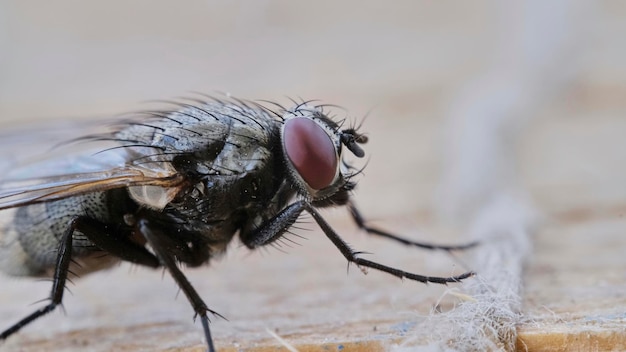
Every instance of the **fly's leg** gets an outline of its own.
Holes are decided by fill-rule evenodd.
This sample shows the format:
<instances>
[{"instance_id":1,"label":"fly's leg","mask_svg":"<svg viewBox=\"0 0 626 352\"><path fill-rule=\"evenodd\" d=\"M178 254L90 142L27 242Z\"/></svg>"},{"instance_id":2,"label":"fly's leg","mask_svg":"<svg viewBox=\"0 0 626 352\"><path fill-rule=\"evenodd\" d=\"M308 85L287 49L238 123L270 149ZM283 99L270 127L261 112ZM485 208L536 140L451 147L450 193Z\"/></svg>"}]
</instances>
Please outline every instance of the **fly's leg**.
<instances>
[{"instance_id":1,"label":"fly's leg","mask_svg":"<svg viewBox=\"0 0 626 352\"><path fill-rule=\"evenodd\" d=\"M5 339L18 331L23 327L40 317L54 310L62 301L69 270L69 266L71 261L72 243L72 236L77 226L77 220L73 221L65 232L61 240L58 251L57 261L53 278L53 284L50 296L50 303L44 307L39 309L21 320L0 334L0 339Z\"/></svg>"},{"instance_id":2,"label":"fly's leg","mask_svg":"<svg viewBox=\"0 0 626 352\"><path fill-rule=\"evenodd\" d=\"M458 245L440 245L428 243L413 241L367 225L364 218L356 207L351 201L348 205L351 215L358 227L370 234L379 236L390 239L409 246L413 246L426 249L451 251L456 250L465 250L477 246L480 242L474 242Z\"/></svg>"},{"instance_id":3,"label":"fly's leg","mask_svg":"<svg viewBox=\"0 0 626 352\"><path fill-rule=\"evenodd\" d=\"M77 229L86 237L100 249L109 254L117 257L122 260L137 264L154 268L158 268L160 264L159 260L143 246L129 240L129 233L125 234L121 234L117 231L110 231L111 226L94 219L87 217L79 217L73 221L78 225Z\"/></svg>"},{"instance_id":4,"label":"fly's leg","mask_svg":"<svg viewBox=\"0 0 626 352\"><path fill-rule=\"evenodd\" d=\"M253 232L248 234L242 234L242 241L248 248L252 249L272 243L284 235L284 234L297 220L304 209L299 201L290 205L284 209L278 214L263 224Z\"/></svg>"},{"instance_id":5,"label":"fly's leg","mask_svg":"<svg viewBox=\"0 0 626 352\"><path fill-rule=\"evenodd\" d=\"M73 245L73 235L75 231L79 231L92 241L101 249L119 257L122 259L132 261L138 264L155 267L159 264L156 258L142 247L130 241L125 237L108 232L108 226L96 220L82 216L73 219L69 224L61 239L59 246L53 279L53 285L49 299L50 303L44 307L34 312L0 334L0 340L3 340L38 318L54 310L58 305L62 304L63 295L68 277L72 255Z\"/></svg>"},{"instance_id":6,"label":"fly's leg","mask_svg":"<svg viewBox=\"0 0 626 352\"><path fill-rule=\"evenodd\" d=\"M312 216L326 235L342 253L347 260L360 266L377 270L390 274L399 278L405 278L424 283L431 283L446 284L452 282L459 282L462 280L475 275L473 272L467 272L457 276L447 277L441 277L425 276L411 273L390 267L371 261L358 257L359 252L354 251L330 226L313 207L306 203L301 204Z\"/></svg>"},{"instance_id":7,"label":"fly's leg","mask_svg":"<svg viewBox=\"0 0 626 352\"><path fill-rule=\"evenodd\" d=\"M220 314L210 310L194 288L178 267L174 257L169 254L167 236L160 230L150 225L148 221L144 219L140 219L137 224L138 229L148 242L154 251L161 265L167 269L180 288L186 296L191 304L197 316L200 316L208 346L209 352L216 352L211 335L209 325L209 319L206 312L224 318Z\"/></svg>"},{"instance_id":8,"label":"fly's leg","mask_svg":"<svg viewBox=\"0 0 626 352\"><path fill-rule=\"evenodd\" d=\"M411 273L390 267L358 257L359 252L354 251L330 226L310 204L303 201L299 201L290 205L251 234L247 235L243 242L250 248L254 248L271 243L282 236L293 224L304 209L310 213L326 235L342 253L347 260L360 266L382 271L400 278L404 278L425 283L432 282L430 283L446 284L452 282L458 282L474 275L472 271L457 276L447 277L439 277L425 276Z\"/></svg>"}]
</instances>

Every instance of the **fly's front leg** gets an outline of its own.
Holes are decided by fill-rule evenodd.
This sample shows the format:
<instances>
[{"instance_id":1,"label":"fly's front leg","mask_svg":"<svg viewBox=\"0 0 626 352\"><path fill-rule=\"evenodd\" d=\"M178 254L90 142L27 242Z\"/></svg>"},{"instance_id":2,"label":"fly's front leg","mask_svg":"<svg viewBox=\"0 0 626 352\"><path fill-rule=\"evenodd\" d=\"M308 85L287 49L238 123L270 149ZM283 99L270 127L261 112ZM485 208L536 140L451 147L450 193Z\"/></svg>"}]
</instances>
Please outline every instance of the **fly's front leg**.
<instances>
[{"instance_id":1,"label":"fly's front leg","mask_svg":"<svg viewBox=\"0 0 626 352\"><path fill-rule=\"evenodd\" d=\"M326 235L335 245L349 262L352 262L360 266L382 271L400 278L404 278L425 283L430 283L446 284L452 282L459 282L462 280L475 275L472 271L457 276L447 277L437 277L415 274L390 267L371 261L358 257L359 252L354 251L330 226L310 204L303 202L298 202L306 211L310 213Z\"/></svg>"},{"instance_id":2,"label":"fly's front leg","mask_svg":"<svg viewBox=\"0 0 626 352\"><path fill-rule=\"evenodd\" d=\"M348 205L351 215L358 227L370 234L379 236L396 241L405 245L434 250L443 250L447 251L468 249L474 247L480 243L474 242L458 245L440 245L428 243L413 241L367 225L365 220L360 212L352 202L349 202Z\"/></svg>"},{"instance_id":3,"label":"fly's front leg","mask_svg":"<svg viewBox=\"0 0 626 352\"><path fill-rule=\"evenodd\" d=\"M252 249L272 243L284 235L297 220L304 209L301 202L297 202L288 206L275 216L250 233L246 234L242 234L242 241L248 248Z\"/></svg>"},{"instance_id":4,"label":"fly's front leg","mask_svg":"<svg viewBox=\"0 0 626 352\"><path fill-rule=\"evenodd\" d=\"M430 282L444 284L451 282L458 282L466 278L473 276L474 272L468 272L457 276L449 277L439 277L425 276L411 273L386 266L358 257L359 252L352 250L311 205L303 201L297 201L286 208L252 233L245 236L243 240L246 245L250 248L254 248L271 243L281 237L295 222L304 209L310 213L326 235L341 252L348 261L363 267L366 267L385 272L400 278L406 278L425 283Z\"/></svg>"},{"instance_id":5,"label":"fly's front leg","mask_svg":"<svg viewBox=\"0 0 626 352\"><path fill-rule=\"evenodd\" d=\"M167 240L167 235L155 227L150 225L148 221L144 219L140 219L137 224L137 228L146 239L154 251L161 265L167 269L180 288L186 296L191 304L196 314L200 317L207 342L209 352L216 352L211 335L207 313L208 312L220 317L225 318L219 314L209 309L205 303L191 284L178 267L175 258L170 254L169 247L172 242Z\"/></svg>"}]
</instances>

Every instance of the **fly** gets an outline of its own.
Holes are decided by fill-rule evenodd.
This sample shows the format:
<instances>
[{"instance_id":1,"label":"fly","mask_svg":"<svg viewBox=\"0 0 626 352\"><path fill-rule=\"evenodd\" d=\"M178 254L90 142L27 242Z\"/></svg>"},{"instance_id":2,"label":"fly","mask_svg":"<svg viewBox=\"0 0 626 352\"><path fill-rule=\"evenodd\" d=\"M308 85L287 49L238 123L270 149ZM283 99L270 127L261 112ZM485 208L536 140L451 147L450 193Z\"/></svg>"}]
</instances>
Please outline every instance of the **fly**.
<instances>
[{"instance_id":1,"label":"fly","mask_svg":"<svg viewBox=\"0 0 626 352\"><path fill-rule=\"evenodd\" d=\"M304 101L288 109L275 103L270 107L249 101L212 99L178 104L172 111L151 111L137 114L106 131L87 135L70 143L72 147L107 144L95 153L85 153L75 156L62 155L58 158L5 172L0 183L0 214L4 218L0 234L0 270L16 276L50 276L53 280L49 303L16 323L0 334L0 340L5 339L33 321L53 310L62 302L69 273L85 274L124 261L153 268L165 268L186 296L202 324L209 351L216 351L210 332L208 314L220 315L208 307L179 268L181 263L191 267L199 266L222 254L236 233L249 250L268 245L281 238L305 211L309 213L328 238L350 263L416 281L443 284L457 282L472 276L472 272L450 277L425 276L404 271L364 259L341 238L318 212L320 208L344 206L348 209L357 226L368 233L384 237L406 245L431 249L458 250L476 245L443 246L416 242L369 226L353 202L354 176L359 172L343 159L346 151L361 159L365 153L361 147L368 139L354 127L344 127L325 112L326 106ZM53 173L60 165L62 172Z\"/></svg>"}]
</instances>

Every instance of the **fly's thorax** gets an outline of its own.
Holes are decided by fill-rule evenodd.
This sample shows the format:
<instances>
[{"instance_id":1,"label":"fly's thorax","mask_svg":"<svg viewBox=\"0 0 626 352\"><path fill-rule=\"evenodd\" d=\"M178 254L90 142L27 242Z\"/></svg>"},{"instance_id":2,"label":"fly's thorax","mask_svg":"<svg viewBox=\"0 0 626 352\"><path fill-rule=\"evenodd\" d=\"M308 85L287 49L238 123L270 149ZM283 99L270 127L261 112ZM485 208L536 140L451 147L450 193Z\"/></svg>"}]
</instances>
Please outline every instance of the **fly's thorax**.
<instances>
[{"instance_id":1,"label":"fly's thorax","mask_svg":"<svg viewBox=\"0 0 626 352\"><path fill-rule=\"evenodd\" d=\"M211 163L217 158L232 155L231 150L243 148L240 153L247 154L246 146L253 150L256 146L268 145L270 137L276 128L277 121L269 115L266 111L256 108L224 102L216 102L197 105L182 104L180 110L150 116L130 125L116 133L115 137L122 142L131 142L134 150L140 152L136 159L143 163L150 162L167 161L171 162L178 156L191 156L196 159L196 164L203 161L207 163L208 172L217 172L221 170L211 170Z\"/></svg>"},{"instance_id":2,"label":"fly's thorax","mask_svg":"<svg viewBox=\"0 0 626 352\"><path fill-rule=\"evenodd\" d=\"M355 185L349 180L352 175L351 169L343 160L342 150L344 145L358 157L362 157L364 152L354 143L363 143L357 139L361 137L353 129L341 130L339 125L325 115L320 108L304 104L288 111L283 116L284 122L281 129L281 141L283 154L290 180L297 190L300 196L312 202L322 202L339 194L350 191Z\"/></svg>"},{"instance_id":3,"label":"fly's thorax","mask_svg":"<svg viewBox=\"0 0 626 352\"><path fill-rule=\"evenodd\" d=\"M272 150L274 141L277 137L278 123L274 120L269 120L273 122L262 127L255 124L245 124L238 121L232 121L227 133L223 135L219 143L219 149L212 145L213 150L207 154L206 149L190 154L182 154L174 158L172 163L177 170L189 179L190 185L180 195L188 201L198 200L194 203L211 209L198 209L206 214L215 214L227 209L235 210L247 207L252 203L263 204L273 196L278 186L275 175L279 171L275 169L275 156ZM176 200L181 202L181 196Z\"/></svg>"},{"instance_id":4,"label":"fly's thorax","mask_svg":"<svg viewBox=\"0 0 626 352\"><path fill-rule=\"evenodd\" d=\"M180 175L188 181L185 188L170 189L151 186L136 186L129 189L133 199L146 207L157 210L162 210L171 202L175 202L195 189L212 188L217 179L240 178L257 173L268 167L273 156L271 150L274 140L278 134L279 122L262 109L231 103L213 102L197 106L183 104L183 109L152 118L141 123L133 124L117 133L115 137L122 141L132 140L134 144L132 150L134 154L130 162L139 165L156 166L165 173Z\"/></svg>"}]
</instances>

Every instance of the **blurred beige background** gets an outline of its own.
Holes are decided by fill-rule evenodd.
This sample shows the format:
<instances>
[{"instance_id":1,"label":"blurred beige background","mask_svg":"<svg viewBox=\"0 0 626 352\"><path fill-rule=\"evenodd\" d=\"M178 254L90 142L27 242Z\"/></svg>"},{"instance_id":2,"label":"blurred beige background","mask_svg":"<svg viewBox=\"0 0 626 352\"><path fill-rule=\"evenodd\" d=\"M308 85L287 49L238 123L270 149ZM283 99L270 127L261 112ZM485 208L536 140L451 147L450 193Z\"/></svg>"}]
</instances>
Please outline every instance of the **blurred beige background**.
<instances>
[{"instance_id":1,"label":"blurred beige background","mask_svg":"<svg viewBox=\"0 0 626 352\"><path fill-rule=\"evenodd\" d=\"M188 1L175 5L162 1L147 1L86 3L79 1L4 1L0 2L0 119L4 125L32 119L104 116L149 107L144 101L188 95L192 92L228 92L243 98L287 101L284 96L301 97L341 105L357 120L371 111L363 130L371 131L370 160L366 178L375 178L377 191L402 199L404 186L412 189L414 200L401 200L403 208L427 207L432 201L441 149L439 133L449 107L458 89L494 64L510 37L511 12L521 11L520 6L492 1L460 2L397 1L390 5L382 2ZM561 143L547 149L544 144L576 133L573 129L596 134L603 141L602 121L623 112L626 71L624 47L621 40L626 32L626 7L619 1L601 1L576 15L570 29L575 31L577 47L546 75L560 76L565 69L574 73L566 85L533 115L544 116L541 128L533 130L532 143L525 143L527 149L543 148L529 157L542 167L523 168L529 183L551 182L550 187L565 175L574 182L580 171L604 184L611 173L595 171L623 159L611 160L605 164L587 154L612 158L599 147L576 143Z\"/></svg>"},{"instance_id":2,"label":"blurred beige background","mask_svg":"<svg viewBox=\"0 0 626 352\"><path fill-rule=\"evenodd\" d=\"M177 3L162 1L0 1L0 127L16 126L27 121L99 117L150 107L148 100L176 98L194 92L228 92L238 97L289 102L285 97L301 97L344 106L357 121L369 113L363 127L371 139L366 149L370 159L356 197L366 215L413 238L433 240L432 233L441 234L441 241L461 240L441 229L434 215L445 189L445 160L450 126L462 98L481 87L481 76L502 77L494 67L510 72L522 67L515 79L533 76L532 83L524 82L519 127L500 138L511 138L513 185L527 191L541 214L565 221L610 221L609 253L600 250L598 256L621 258L625 242L618 229L625 230L626 164L626 5L619 1L555 1L530 9L514 2L378 1L186 1ZM363 278L355 267L346 278L343 258L315 231L308 240L284 254L253 254L237 249L222 262L190 275L209 304L232 321L214 323L214 335L219 346L269 338L263 328L294 329L292 340L309 343L331 338L336 326L347 323L354 338L370 335L372 321L391 326L394 338L405 328L394 324L408 316L425 315L444 289L407 284L374 273ZM124 332L149 341L159 329L179 332L180 346L201 344L200 325L191 323L191 312L167 278L162 281L159 273L125 267L79 280L66 304L69 318L57 312L28 328L9 347L39 349L55 345L48 341L58 332L87 344L94 343L81 328L88 327L96 340L115 340L125 347ZM379 260L428 273L444 275L463 270L443 254L417 254L359 235L340 211L330 213L348 240L360 249L376 252ZM48 291L46 284L12 280L0 293L1 327L31 311L28 304L44 297ZM600 268L623 287L625 266L612 262ZM547 253L536 256L548 260L560 246L558 221ZM567 264L585 254L562 249ZM546 26L555 13L565 12L566 21ZM475 93L480 101L499 100L487 93ZM115 319L125 320L126 331L116 331ZM523 26L539 33L517 36ZM550 43L552 32L563 31L563 36ZM536 303L550 308L553 296ZM259 279L259 271L272 273L267 280ZM140 308L137 297L148 306ZM593 238L593 232L580 237Z\"/></svg>"}]
</instances>

